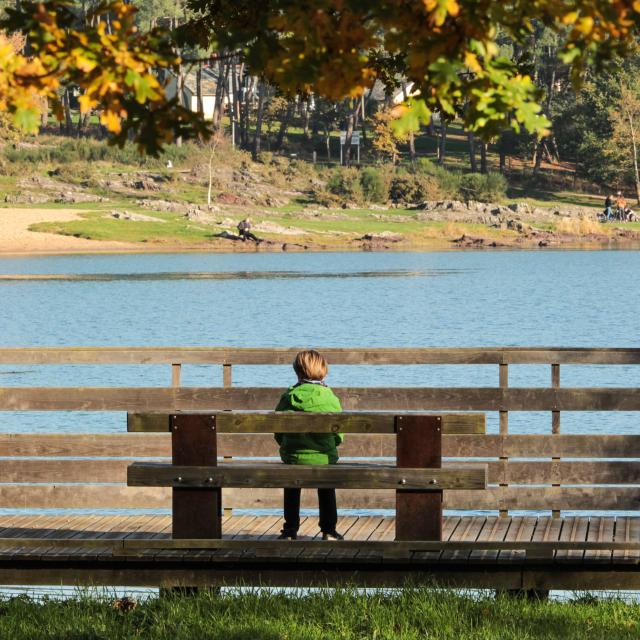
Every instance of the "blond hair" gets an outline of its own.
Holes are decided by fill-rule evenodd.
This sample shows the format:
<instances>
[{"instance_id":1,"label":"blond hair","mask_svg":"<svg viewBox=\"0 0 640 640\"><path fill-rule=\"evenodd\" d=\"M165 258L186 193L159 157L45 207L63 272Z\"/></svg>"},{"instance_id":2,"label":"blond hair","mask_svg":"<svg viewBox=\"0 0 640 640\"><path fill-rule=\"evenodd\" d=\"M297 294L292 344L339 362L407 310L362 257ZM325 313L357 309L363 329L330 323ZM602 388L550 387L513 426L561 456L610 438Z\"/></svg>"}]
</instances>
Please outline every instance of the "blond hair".
<instances>
[{"instance_id":1,"label":"blond hair","mask_svg":"<svg viewBox=\"0 0 640 640\"><path fill-rule=\"evenodd\" d=\"M318 380L322 381L326 376L328 372L328 365L326 359L318 352L314 350L306 350L298 353L293 363L294 370L300 380Z\"/></svg>"}]
</instances>

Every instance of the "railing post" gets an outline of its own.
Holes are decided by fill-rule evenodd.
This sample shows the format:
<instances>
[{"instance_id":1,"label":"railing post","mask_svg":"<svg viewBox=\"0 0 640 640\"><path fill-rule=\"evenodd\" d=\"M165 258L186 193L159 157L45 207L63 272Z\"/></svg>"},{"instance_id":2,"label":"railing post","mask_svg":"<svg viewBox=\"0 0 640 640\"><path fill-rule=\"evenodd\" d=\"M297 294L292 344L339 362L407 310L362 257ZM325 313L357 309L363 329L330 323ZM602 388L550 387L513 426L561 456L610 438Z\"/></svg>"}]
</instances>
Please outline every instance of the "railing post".
<instances>
[{"instance_id":1,"label":"railing post","mask_svg":"<svg viewBox=\"0 0 640 640\"><path fill-rule=\"evenodd\" d=\"M499 432L501 436L507 436L509 431L509 420L508 411L499 411ZM500 388L507 388L509 385L509 375L508 364L499 364L499 384ZM499 459L501 462L501 466L504 472L503 478L507 477L508 457L502 455ZM499 509L499 517L508 517L508 510L504 509ZM499 487L507 487L508 483L504 482L499 484Z\"/></svg>"},{"instance_id":2,"label":"railing post","mask_svg":"<svg viewBox=\"0 0 640 640\"><path fill-rule=\"evenodd\" d=\"M221 527L221 488L178 488L173 488L172 507L172 538L220 538L222 534ZM217 466L216 416L197 414L173 414L171 418L172 448L172 465Z\"/></svg>"},{"instance_id":3,"label":"railing post","mask_svg":"<svg viewBox=\"0 0 640 640\"><path fill-rule=\"evenodd\" d=\"M232 387L232 364L223 364L223 387L228 388Z\"/></svg>"},{"instance_id":4,"label":"railing post","mask_svg":"<svg viewBox=\"0 0 640 640\"><path fill-rule=\"evenodd\" d=\"M560 487L560 477L561 475L559 461L560 463L560 457L552 457L552 478L558 481L557 483L552 483L552 487ZM560 364L551 364L551 384L552 388L560 388ZM560 433L560 411L552 411L552 434L556 435ZM561 513L560 510L552 510L552 517L560 517Z\"/></svg>"},{"instance_id":5,"label":"railing post","mask_svg":"<svg viewBox=\"0 0 640 640\"><path fill-rule=\"evenodd\" d=\"M396 417L395 422L397 449L397 466L408 468L441 468L442 454L442 425L440 416L405 415ZM437 490L396 490L396 540L428 540L438 541L442 540L442 511L443 491Z\"/></svg>"},{"instance_id":6,"label":"railing post","mask_svg":"<svg viewBox=\"0 0 640 640\"><path fill-rule=\"evenodd\" d=\"M179 387L181 380L181 364L177 363L171 364L171 387Z\"/></svg>"},{"instance_id":7,"label":"railing post","mask_svg":"<svg viewBox=\"0 0 640 640\"><path fill-rule=\"evenodd\" d=\"M222 364L223 372L223 388L232 388L232 364L228 363ZM232 516L232 508L224 508L224 516ZM232 456L224 456L224 460L228 461L232 460Z\"/></svg>"}]
</instances>

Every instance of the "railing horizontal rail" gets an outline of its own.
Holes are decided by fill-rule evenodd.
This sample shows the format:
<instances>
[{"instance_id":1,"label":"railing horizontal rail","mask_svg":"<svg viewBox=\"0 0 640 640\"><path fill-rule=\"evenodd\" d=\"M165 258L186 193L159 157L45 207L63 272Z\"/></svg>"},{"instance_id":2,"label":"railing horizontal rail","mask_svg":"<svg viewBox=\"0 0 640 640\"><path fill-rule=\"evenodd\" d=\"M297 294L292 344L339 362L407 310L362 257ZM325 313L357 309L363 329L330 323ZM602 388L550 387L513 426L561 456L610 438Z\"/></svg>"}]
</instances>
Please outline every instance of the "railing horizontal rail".
<instances>
[{"instance_id":1,"label":"railing horizontal rail","mask_svg":"<svg viewBox=\"0 0 640 640\"><path fill-rule=\"evenodd\" d=\"M410 388L363 387L363 388L334 388L345 410L400 411L640 411L640 388L432 388L428 387ZM0 411L110 411L155 412L198 411L235 409L256 410L273 409L282 393L282 388L227 388L190 387L174 388L140 387L127 388L107 387L94 388L50 387L0 387Z\"/></svg>"},{"instance_id":2,"label":"railing horizontal rail","mask_svg":"<svg viewBox=\"0 0 640 640\"><path fill-rule=\"evenodd\" d=\"M513 458L640 458L640 435L585 435L563 434L556 435L522 434L502 436L497 434L477 435L445 435L442 440L442 456L470 458L474 457L495 458L506 456ZM0 434L0 457L114 457L131 458L172 456L170 434L148 433L112 434L73 434L30 433L26 434ZM218 456L270 457L279 455L277 445L271 434L222 433L218 437ZM395 437L390 434L350 434L339 448L341 457L394 457L396 453Z\"/></svg>"},{"instance_id":3,"label":"railing horizontal rail","mask_svg":"<svg viewBox=\"0 0 640 640\"><path fill-rule=\"evenodd\" d=\"M640 348L566 348L544 347L442 348L320 348L331 364L365 365L458 364L583 364L618 365L640 364ZM254 365L291 364L299 348L229 348L207 347L35 347L31 348L0 348L0 364L170 364L174 363L191 364L221 364Z\"/></svg>"},{"instance_id":4,"label":"railing horizontal rail","mask_svg":"<svg viewBox=\"0 0 640 640\"><path fill-rule=\"evenodd\" d=\"M468 490L444 491L444 507L448 509L473 510L497 510L501 509L542 510L560 509L575 511L640 511L640 492L637 487L490 487L483 491ZM0 507L13 509L171 509L171 488L129 487L125 485L30 484L24 485L1 484L0 489ZM242 489L222 489L222 504L224 508L282 510L282 490L264 488ZM361 490L357 489L337 489L338 506L343 509L396 509L395 491L384 489ZM317 497L313 490L302 490L302 508L317 508Z\"/></svg>"},{"instance_id":5,"label":"railing horizontal rail","mask_svg":"<svg viewBox=\"0 0 640 640\"><path fill-rule=\"evenodd\" d=\"M489 484L505 483L518 485L549 484L560 482L564 485L640 485L640 461L511 461L496 460L487 462ZM57 459L53 460L14 458L0 461L0 483L77 483L82 486L91 483L127 483L127 468L136 457L130 459L116 460L101 459L83 460ZM454 465L460 467L477 465L479 461L467 461L443 462L444 470ZM358 461L365 461L369 464L388 465L390 461L379 458L359 458ZM271 461L261 460L260 464L280 464L280 460L272 457ZM275 443L270 453L276 455Z\"/></svg>"}]
</instances>

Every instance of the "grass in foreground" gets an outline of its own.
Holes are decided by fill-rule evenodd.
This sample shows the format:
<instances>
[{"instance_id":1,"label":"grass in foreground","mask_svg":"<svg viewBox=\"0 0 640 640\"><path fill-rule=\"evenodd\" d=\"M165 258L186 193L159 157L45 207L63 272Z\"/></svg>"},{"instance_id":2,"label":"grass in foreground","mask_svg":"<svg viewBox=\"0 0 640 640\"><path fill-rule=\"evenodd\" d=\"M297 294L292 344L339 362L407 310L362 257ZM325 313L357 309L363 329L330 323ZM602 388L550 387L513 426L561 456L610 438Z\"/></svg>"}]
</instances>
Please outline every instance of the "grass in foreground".
<instances>
[{"instance_id":1,"label":"grass in foreground","mask_svg":"<svg viewBox=\"0 0 640 640\"><path fill-rule=\"evenodd\" d=\"M619 601L587 598L566 602L540 602L511 597L472 597L428 589L406 589L394 592L375 592L364 595L348 590L323 590L311 593L277 593L265 591L234 591L218 595L177 596L149 599L129 608L130 603L100 598L80 597L68 600L37 602L21 597L0 603L0 637L14 640L43 638L100 640L146 638L174 640L188 639L265 640L438 639L474 640L583 639L606 638L610 640L637 638L640 631L640 606Z\"/></svg>"}]
</instances>

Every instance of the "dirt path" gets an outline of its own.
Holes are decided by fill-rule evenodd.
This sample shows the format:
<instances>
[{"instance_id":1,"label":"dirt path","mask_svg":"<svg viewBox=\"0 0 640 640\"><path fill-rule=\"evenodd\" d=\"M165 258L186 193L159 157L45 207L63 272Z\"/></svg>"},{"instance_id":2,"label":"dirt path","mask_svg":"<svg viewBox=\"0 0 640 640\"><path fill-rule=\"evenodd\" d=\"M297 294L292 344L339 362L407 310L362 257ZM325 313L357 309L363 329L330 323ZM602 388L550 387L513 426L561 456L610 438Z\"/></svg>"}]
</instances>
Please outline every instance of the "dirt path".
<instances>
[{"instance_id":1,"label":"dirt path","mask_svg":"<svg viewBox=\"0 0 640 640\"><path fill-rule=\"evenodd\" d=\"M141 251L138 244L109 241L99 241L47 233L29 231L28 227L34 223L56 221L70 221L79 219L79 211L70 209L40 209L0 208L0 254L65 253L115 252L122 251Z\"/></svg>"}]
</instances>

